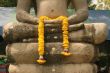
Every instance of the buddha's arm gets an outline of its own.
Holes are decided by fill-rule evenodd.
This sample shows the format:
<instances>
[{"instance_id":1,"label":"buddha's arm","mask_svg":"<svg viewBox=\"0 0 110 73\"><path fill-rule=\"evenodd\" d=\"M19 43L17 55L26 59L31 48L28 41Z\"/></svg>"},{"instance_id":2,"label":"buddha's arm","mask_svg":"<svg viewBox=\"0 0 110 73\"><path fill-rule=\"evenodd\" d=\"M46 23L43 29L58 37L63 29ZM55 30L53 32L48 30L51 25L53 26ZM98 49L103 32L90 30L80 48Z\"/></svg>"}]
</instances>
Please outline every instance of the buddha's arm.
<instances>
[{"instance_id":1,"label":"buddha's arm","mask_svg":"<svg viewBox=\"0 0 110 73\"><path fill-rule=\"evenodd\" d=\"M38 18L31 15L30 13L31 3L32 5L32 0L18 0L17 8L17 12L16 17L19 22L23 22L27 23L36 24L38 20Z\"/></svg>"},{"instance_id":2,"label":"buddha's arm","mask_svg":"<svg viewBox=\"0 0 110 73\"><path fill-rule=\"evenodd\" d=\"M88 11L87 0L71 0L71 2L74 7L76 11L75 15L73 12L73 16L72 14L69 18L68 16L69 23L74 24L82 22L88 18Z\"/></svg>"}]
</instances>

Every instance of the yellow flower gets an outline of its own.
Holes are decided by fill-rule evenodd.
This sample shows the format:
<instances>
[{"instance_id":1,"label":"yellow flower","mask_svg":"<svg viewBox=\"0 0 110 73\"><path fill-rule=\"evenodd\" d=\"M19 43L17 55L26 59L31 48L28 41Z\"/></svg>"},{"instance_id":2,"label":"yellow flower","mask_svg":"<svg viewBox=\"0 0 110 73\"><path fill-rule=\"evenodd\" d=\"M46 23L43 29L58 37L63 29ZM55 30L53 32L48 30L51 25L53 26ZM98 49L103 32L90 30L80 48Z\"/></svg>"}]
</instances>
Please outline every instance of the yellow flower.
<instances>
[{"instance_id":1,"label":"yellow flower","mask_svg":"<svg viewBox=\"0 0 110 73\"><path fill-rule=\"evenodd\" d=\"M39 20L38 31L38 48L39 56L43 56L44 54L44 20L52 20L52 19L46 16L41 16ZM68 49L69 47L68 33L68 25L69 25L67 17L63 16L60 16L60 17L53 19L56 20L62 20L62 24L63 38L63 45L64 49ZM46 60L45 62L43 58L43 60L40 59L36 61L40 64L42 64L46 62ZM68 52L64 53L66 52L61 53L66 56L70 55L70 53L66 53Z\"/></svg>"}]
</instances>

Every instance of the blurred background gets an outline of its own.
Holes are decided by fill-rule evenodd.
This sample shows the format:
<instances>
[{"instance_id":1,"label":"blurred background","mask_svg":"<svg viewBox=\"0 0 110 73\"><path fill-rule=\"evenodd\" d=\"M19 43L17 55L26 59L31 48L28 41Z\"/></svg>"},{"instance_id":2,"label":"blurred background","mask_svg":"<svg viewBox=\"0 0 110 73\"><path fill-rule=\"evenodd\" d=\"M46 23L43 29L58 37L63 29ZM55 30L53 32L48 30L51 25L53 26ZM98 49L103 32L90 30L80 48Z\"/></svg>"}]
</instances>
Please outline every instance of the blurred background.
<instances>
[{"instance_id":1,"label":"blurred background","mask_svg":"<svg viewBox=\"0 0 110 73\"><path fill-rule=\"evenodd\" d=\"M106 41L99 45L96 45L96 47L100 48L100 56L97 62L96 63L99 67L99 73L110 73L110 0L86 0L88 1L89 15L88 19L84 22L92 23L96 22L99 23L97 22L101 23L99 22L106 23L108 26L108 37ZM16 10L17 0L0 0L0 64L6 64L6 59L5 52L6 42L3 40L2 35L2 26L10 22L16 22ZM71 7L71 3L68 8L68 14L71 15L74 11L75 10ZM35 15L34 14L34 10L32 9L31 9L31 14Z\"/></svg>"}]
</instances>

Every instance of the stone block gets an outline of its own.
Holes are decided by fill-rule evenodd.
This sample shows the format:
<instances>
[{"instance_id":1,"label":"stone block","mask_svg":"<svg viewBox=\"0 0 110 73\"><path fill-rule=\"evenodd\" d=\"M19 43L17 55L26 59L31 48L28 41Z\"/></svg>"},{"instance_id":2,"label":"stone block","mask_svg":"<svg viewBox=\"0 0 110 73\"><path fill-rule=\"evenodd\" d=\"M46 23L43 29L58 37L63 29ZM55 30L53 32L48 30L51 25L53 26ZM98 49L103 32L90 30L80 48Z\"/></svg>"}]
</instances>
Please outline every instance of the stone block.
<instances>
[{"instance_id":1,"label":"stone block","mask_svg":"<svg viewBox=\"0 0 110 73\"><path fill-rule=\"evenodd\" d=\"M62 45L62 43L58 42L56 43L46 43L45 46L45 58L47 61L47 63L57 63L61 64L74 63L87 63L92 62L96 59L97 55L96 51L98 50L91 44L83 43L70 43L70 47L69 49L72 54L71 56L67 57L65 57L61 55L61 51L63 50ZM31 64L36 63L36 61L38 58L38 50L37 52L38 44L36 43L15 43L7 45L6 49L6 53L8 57L8 60L14 63L14 62L19 64L23 63L27 64Z\"/></svg>"},{"instance_id":2,"label":"stone block","mask_svg":"<svg viewBox=\"0 0 110 73\"><path fill-rule=\"evenodd\" d=\"M62 64L58 65L60 64L56 65L43 65L29 64L23 64L15 65L11 64L9 67L9 73L97 73L97 66L93 64Z\"/></svg>"},{"instance_id":3,"label":"stone block","mask_svg":"<svg viewBox=\"0 0 110 73\"><path fill-rule=\"evenodd\" d=\"M107 37L107 25L104 23L85 23L84 25L80 24L74 25L70 25L69 28L69 40L75 42L75 41L80 42L90 42L95 44L99 44L105 41ZM14 42L23 41L23 39L35 38L37 41L38 35L38 25L32 25L25 23L10 23L6 25L3 28L3 39L4 37L5 41L10 42ZM62 33L61 26L49 25L50 24L46 25L45 30L45 40L46 38L47 42L51 42L47 40L49 40L53 39L52 42L56 42L54 41L61 42L62 40ZM34 40L35 41L30 41L33 42L38 42Z\"/></svg>"}]
</instances>

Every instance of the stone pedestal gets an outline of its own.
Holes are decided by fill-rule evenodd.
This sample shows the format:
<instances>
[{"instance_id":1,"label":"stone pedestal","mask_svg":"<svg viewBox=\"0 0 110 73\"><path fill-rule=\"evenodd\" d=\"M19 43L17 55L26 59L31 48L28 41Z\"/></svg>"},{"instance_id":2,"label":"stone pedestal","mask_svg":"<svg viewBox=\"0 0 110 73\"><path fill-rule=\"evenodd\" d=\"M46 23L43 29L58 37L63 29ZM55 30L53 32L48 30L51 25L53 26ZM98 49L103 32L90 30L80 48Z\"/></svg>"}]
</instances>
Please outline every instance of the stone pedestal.
<instances>
[{"instance_id":1,"label":"stone pedestal","mask_svg":"<svg viewBox=\"0 0 110 73\"><path fill-rule=\"evenodd\" d=\"M41 65L39 65L36 61L38 58L38 45L37 36L38 38L37 31L37 25L31 25L20 23L10 23L6 25L5 25L3 29L3 36L6 41L12 44L8 44L6 48L6 54L8 58L8 61L11 63L9 67L9 73L97 73L98 71L97 67L94 63L98 57L98 50L95 46L95 44L99 44L105 41L105 40L107 36L107 25L103 23L93 23L87 24L87 23L83 25L81 24L76 25L78 26L73 25L69 27L69 37L70 45L69 50L72 54L71 56L67 57L62 56L61 53L63 49L62 44L62 39L61 28L58 27L60 26L53 26L47 25L45 26L47 30L45 30L46 35L45 36L45 54L44 56L47 61L45 64ZM52 34L53 33L55 34Z\"/></svg>"},{"instance_id":2,"label":"stone pedestal","mask_svg":"<svg viewBox=\"0 0 110 73\"><path fill-rule=\"evenodd\" d=\"M9 73L97 73L97 66L93 64L66 64L58 65L60 64L54 65L43 65L29 64L21 64L15 65L11 64L9 67Z\"/></svg>"},{"instance_id":3,"label":"stone pedestal","mask_svg":"<svg viewBox=\"0 0 110 73\"><path fill-rule=\"evenodd\" d=\"M97 54L96 55L97 50L92 44L82 43L70 43L70 47L69 49L72 54L70 57L65 57L61 55L61 51L63 50L62 45L62 43L58 43L59 42L55 43L46 43L45 46L45 57L47 60L47 64L48 62L51 63L49 62L54 63L62 63L66 64L71 63L87 63L95 61ZM28 63L32 64L37 62L36 61L38 58L38 52L37 47L38 49L38 44L36 43L15 43L7 45L6 52L7 56L8 56L10 61L20 64L22 63L24 64Z\"/></svg>"}]
</instances>

